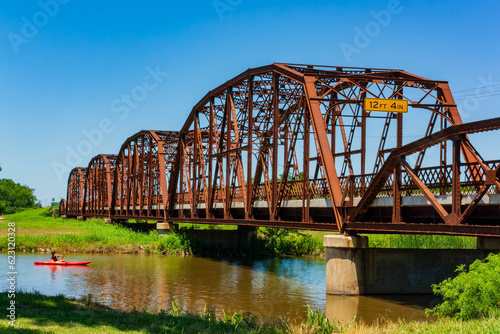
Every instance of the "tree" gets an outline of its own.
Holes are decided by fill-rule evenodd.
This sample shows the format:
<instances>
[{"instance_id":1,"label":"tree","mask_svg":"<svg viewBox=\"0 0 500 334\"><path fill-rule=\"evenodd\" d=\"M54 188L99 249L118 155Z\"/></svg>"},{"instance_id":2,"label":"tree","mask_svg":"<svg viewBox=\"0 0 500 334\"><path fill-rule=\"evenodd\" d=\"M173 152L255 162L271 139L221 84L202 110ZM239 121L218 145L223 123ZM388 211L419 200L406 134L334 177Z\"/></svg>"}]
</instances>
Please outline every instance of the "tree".
<instances>
[{"instance_id":1,"label":"tree","mask_svg":"<svg viewBox=\"0 0 500 334\"><path fill-rule=\"evenodd\" d=\"M10 179L0 179L0 214L12 214L21 209L34 207L36 198L33 194L34 189L30 189L29 187L21 185L17 183Z\"/></svg>"}]
</instances>

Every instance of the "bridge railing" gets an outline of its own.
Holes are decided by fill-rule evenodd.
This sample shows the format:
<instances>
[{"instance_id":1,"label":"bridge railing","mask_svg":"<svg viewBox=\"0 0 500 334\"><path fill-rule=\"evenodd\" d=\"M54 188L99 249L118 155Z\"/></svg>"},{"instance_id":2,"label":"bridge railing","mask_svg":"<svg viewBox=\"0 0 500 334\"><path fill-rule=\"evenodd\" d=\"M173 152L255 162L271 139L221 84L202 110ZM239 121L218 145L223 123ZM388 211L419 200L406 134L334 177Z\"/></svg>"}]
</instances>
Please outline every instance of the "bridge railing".
<instances>
[{"instance_id":1,"label":"bridge railing","mask_svg":"<svg viewBox=\"0 0 500 334\"><path fill-rule=\"evenodd\" d=\"M417 175L426 185L433 194L440 195L448 195L452 193L452 165L448 165L441 167L427 167L416 170ZM476 194L479 186L483 183L484 173L482 167L477 163L464 163L460 165L461 177L460 179L462 195L469 195ZM349 176L341 178L341 183L344 188L346 196L346 201L363 196L375 174ZM417 186L406 172L402 171L401 175L402 183L401 188L402 196L413 196L422 194ZM393 176L391 175L388 179L381 192L378 193L377 197L391 197L393 192ZM486 161L485 165L491 169L495 169L500 164L500 160ZM489 189L488 194L500 193L500 188L493 186Z\"/></svg>"},{"instance_id":2,"label":"bridge railing","mask_svg":"<svg viewBox=\"0 0 500 334\"><path fill-rule=\"evenodd\" d=\"M417 175L426 185L433 194L440 195L448 195L452 193L452 165L440 167L427 167L416 170ZM376 174L366 174L341 177L340 182L344 192L346 205L353 205L353 199L362 197ZM461 177L461 195L471 195L476 194L482 182L484 173L482 167L476 163L472 164L464 163L460 165ZM288 180L284 189L282 200L299 200L304 198L304 180ZM309 181L308 193L312 199L329 197L328 186L325 178L317 178ZM401 172L401 196L418 196L423 194L407 173ZM271 199L270 188L264 183L254 186L254 201L266 201ZM230 194L231 202L244 202L244 188L240 186L231 187ZM393 197L393 176L391 175L377 197ZM176 204L192 204L192 195L188 192L176 194ZM215 189L213 203L224 203L226 194L224 189ZM206 192L202 189L196 193L196 203L206 203ZM493 169L500 165L500 160L485 161L486 166ZM151 198L151 205L161 205L163 201L162 195ZM487 194L500 193L500 187L492 186Z\"/></svg>"}]
</instances>

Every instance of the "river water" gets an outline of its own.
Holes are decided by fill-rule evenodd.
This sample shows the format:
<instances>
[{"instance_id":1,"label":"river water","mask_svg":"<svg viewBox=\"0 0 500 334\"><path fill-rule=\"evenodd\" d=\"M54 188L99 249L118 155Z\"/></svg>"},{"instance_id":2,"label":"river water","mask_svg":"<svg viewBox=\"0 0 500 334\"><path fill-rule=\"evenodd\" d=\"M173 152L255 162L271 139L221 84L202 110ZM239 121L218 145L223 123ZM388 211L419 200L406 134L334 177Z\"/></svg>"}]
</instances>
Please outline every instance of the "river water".
<instances>
[{"instance_id":1,"label":"river water","mask_svg":"<svg viewBox=\"0 0 500 334\"><path fill-rule=\"evenodd\" d=\"M73 261L93 260L89 267L35 266L32 262L49 260L48 254L16 254L16 282L18 290L37 291L47 295L63 294L67 296L79 298L90 293L100 303L122 310L169 309L174 301L186 310L202 312L205 307L216 312L226 310L250 312L265 320L278 315L292 321L303 319L309 305L311 309L325 311L330 318L346 323L355 317L369 323L381 317L391 319L426 320L424 308L432 306L436 301L432 296L413 297L409 296L326 296L325 258L293 258L244 261L240 260L217 260L192 256L132 255L126 254L99 255L93 254L69 254L66 259ZM0 274L0 291L8 290L7 273L7 254L0 254L0 262L5 269Z\"/></svg>"}]
</instances>

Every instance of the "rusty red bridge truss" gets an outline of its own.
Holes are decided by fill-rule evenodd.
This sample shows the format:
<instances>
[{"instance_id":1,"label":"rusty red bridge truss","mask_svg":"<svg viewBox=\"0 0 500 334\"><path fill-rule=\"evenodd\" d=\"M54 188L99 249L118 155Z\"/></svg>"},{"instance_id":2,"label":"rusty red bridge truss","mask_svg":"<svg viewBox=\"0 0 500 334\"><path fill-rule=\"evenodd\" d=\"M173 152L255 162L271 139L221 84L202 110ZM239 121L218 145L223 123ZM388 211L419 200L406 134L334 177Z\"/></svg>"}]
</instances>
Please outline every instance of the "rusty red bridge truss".
<instances>
[{"instance_id":1,"label":"rusty red bridge truss","mask_svg":"<svg viewBox=\"0 0 500 334\"><path fill-rule=\"evenodd\" d=\"M500 161L485 161L468 139L471 134L500 129L500 118L468 123L463 123L447 82L431 80L400 70L276 64L247 70L210 92L195 105L180 131L141 131L126 140L117 155L97 155L86 168L75 167L69 175L67 201L61 200L61 211L68 216L97 216L120 219L139 219L163 222L183 222L281 227L339 231L349 233L421 233L490 236L500 236ZM365 97L408 101L408 113L368 111L364 107Z\"/></svg>"}]
</instances>

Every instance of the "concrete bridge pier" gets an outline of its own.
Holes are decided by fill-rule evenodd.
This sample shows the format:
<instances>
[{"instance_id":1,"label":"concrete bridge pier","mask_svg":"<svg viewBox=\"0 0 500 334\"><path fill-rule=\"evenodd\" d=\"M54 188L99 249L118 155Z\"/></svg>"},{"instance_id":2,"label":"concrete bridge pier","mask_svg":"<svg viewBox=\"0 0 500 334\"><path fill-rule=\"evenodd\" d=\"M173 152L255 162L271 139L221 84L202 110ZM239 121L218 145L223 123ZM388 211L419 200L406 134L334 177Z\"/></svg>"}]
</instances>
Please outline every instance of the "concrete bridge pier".
<instances>
[{"instance_id":1,"label":"concrete bridge pier","mask_svg":"<svg viewBox=\"0 0 500 334\"><path fill-rule=\"evenodd\" d=\"M364 294L364 255L362 250L368 247L368 238L363 236L331 235L324 236L324 247L326 247L326 293L336 295L360 295Z\"/></svg>"},{"instance_id":2,"label":"concrete bridge pier","mask_svg":"<svg viewBox=\"0 0 500 334\"><path fill-rule=\"evenodd\" d=\"M488 250L495 252L499 252L500 250L500 238L488 237L478 237L477 239L476 246L477 244L477 249Z\"/></svg>"},{"instance_id":3,"label":"concrete bridge pier","mask_svg":"<svg viewBox=\"0 0 500 334\"><path fill-rule=\"evenodd\" d=\"M178 229L178 224L174 223L166 222L158 222L156 225L157 230L159 235L164 235L170 232L179 230Z\"/></svg>"},{"instance_id":4,"label":"concrete bridge pier","mask_svg":"<svg viewBox=\"0 0 500 334\"><path fill-rule=\"evenodd\" d=\"M478 259L482 260L492 253L500 253L500 238L486 238L478 237L477 242L477 249L404 249L368 248L368 238L363 236L328 235L323 238L326 249L326 293L333 295L393 294L432 294L432 284L437 284L450 277L456 277L455 269L462 264L469 265Z\"/></svg>"}]
</instances>

